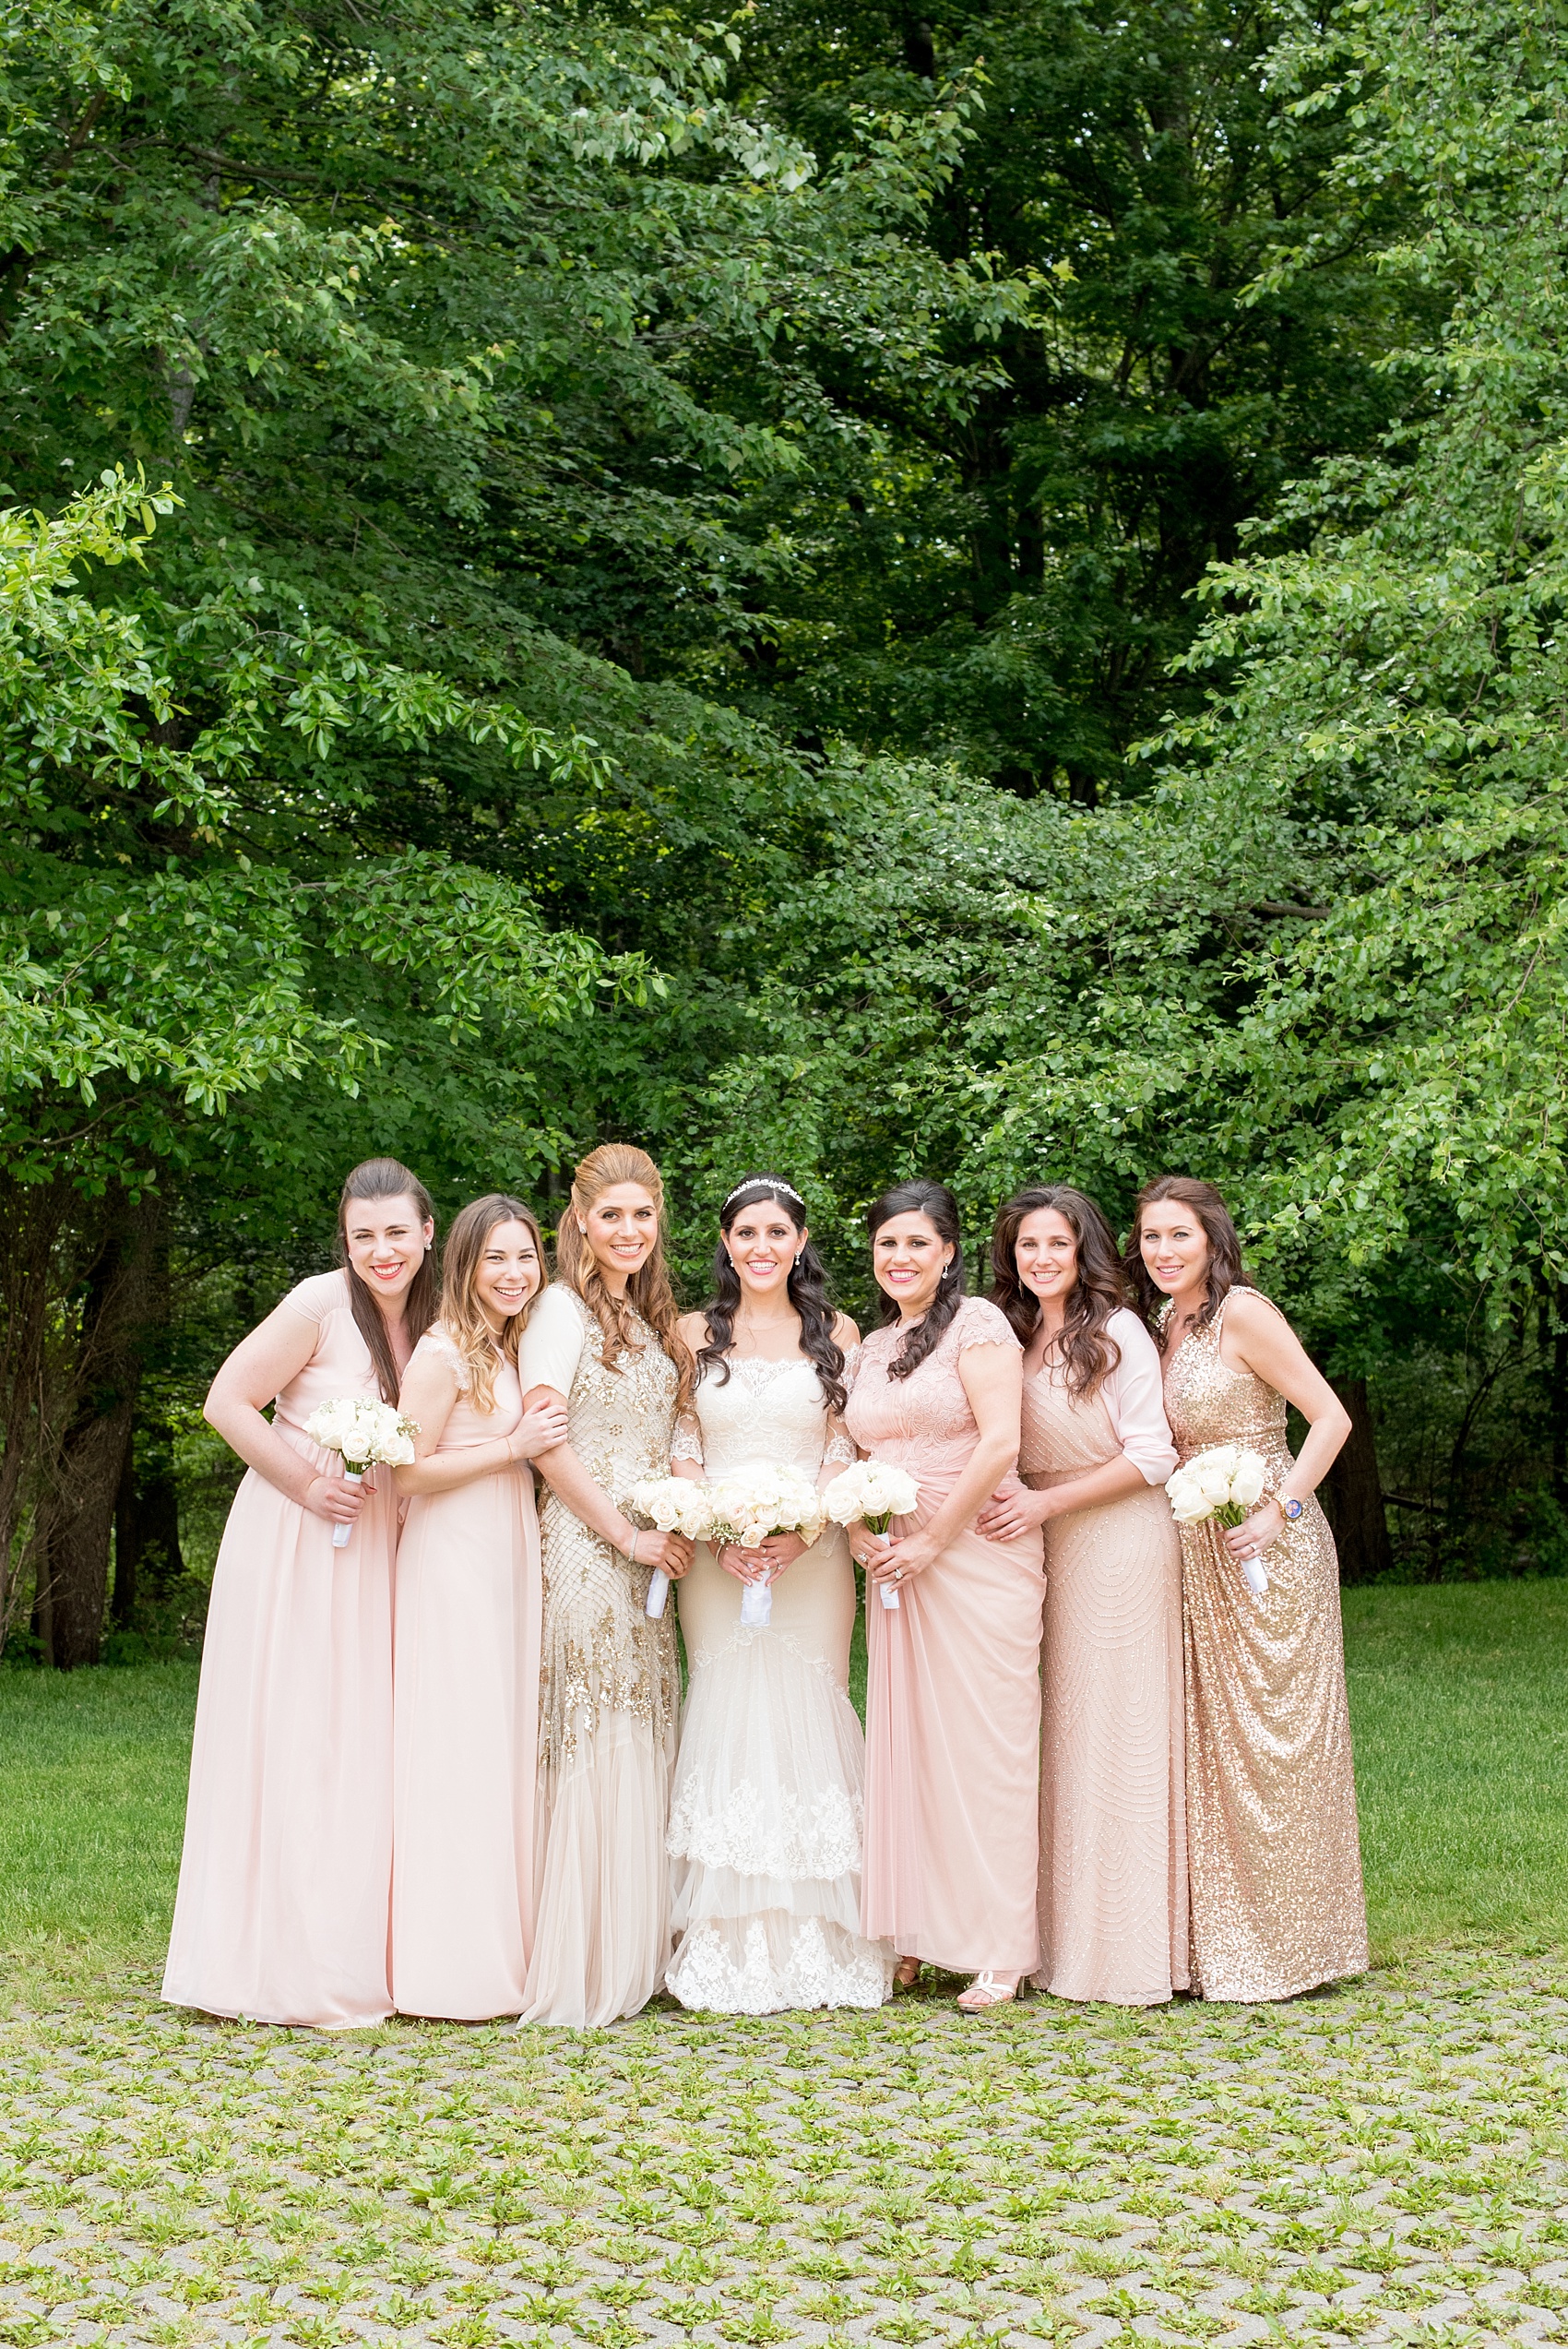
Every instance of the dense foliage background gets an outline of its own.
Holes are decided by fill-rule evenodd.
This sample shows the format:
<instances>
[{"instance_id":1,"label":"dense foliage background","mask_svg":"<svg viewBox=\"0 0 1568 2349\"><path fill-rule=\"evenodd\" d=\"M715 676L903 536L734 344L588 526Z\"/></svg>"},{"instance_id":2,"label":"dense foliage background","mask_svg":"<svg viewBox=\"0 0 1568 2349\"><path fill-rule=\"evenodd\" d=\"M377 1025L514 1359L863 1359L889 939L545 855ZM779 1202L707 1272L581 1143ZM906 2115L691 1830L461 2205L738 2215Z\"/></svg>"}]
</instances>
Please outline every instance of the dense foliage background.
<instances>
[{"instance_id":1,"label":"dense foliage background","mask_svg":"<svg viewBox=\"0 0 1568 2349\"><path fill-rule=\"evenodd\" d=\"M687 1283L701 1288L715 1203L749 1165L780 1163L804 1191L849 1306L865 1308L857 1210L902 1171L952 1178L982 1240L995 1199L1024 1176L1077 1180L1120 1218L1144 1176L1182 1167L1225 1186L1265 1278L1349 1399L1358 1429L1330 1495L1352 1577L1568 1571L1568 1254L1563 1247L1563 604L1568 596L1567 7L1388 0L1017 0L899 13L754 0L726 22L671 9L379 0L38 0L7 18L0 137L0 1599L13 1654L72 1664L193 1624L232 1471L198 1420L207 1376L238 1331L326 1256L341 1172L372 1150L406 1155L450 1210L500 1182L554 1203L575 1154L610 1134L646 1139L670 1173Z\"/></svg>"}]
</instances>

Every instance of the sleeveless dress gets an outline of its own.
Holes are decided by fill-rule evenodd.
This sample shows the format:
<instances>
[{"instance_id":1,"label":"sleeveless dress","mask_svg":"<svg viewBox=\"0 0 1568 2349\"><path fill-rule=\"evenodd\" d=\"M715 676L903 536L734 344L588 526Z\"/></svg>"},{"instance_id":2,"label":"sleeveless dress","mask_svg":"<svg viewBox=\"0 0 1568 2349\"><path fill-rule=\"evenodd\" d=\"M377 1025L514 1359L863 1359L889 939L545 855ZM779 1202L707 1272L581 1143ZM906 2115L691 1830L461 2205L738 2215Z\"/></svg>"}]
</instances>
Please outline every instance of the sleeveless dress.
<instances>
[{"instance_id":1,"label":"sleeveless dress","mask_svg":"<svg viewBox=\"0 0 1568 2349\"><path fill-rule=\"evenodd\" d=\"M674 1611L650 1621L644 1610L652 1569L632 1564L590 1531L552 1492L540 1511L543 1610L536 1856L535 1938L522 2021L598 2026L638 2011L660 1985L670 1950L670 1900L665 1840L679 1696ZM636 1344L606 1368L599 1322L574 1290L556 1282L535 1302L518 1350L521 1392L547 1385L566 1397L569 1443L588 1473L623 1509L636 1482L668 1473L678 1379L653 1330L631 1312Z\"/></svg>"},{"instance_id":2,"label":"sleeveless dress","mask_svg":"<svg viewBox=\"0 0 1568 2349\"><path fill-rule=\"evenodd\" d=\"M969 1526L903 1591L898 1610L885 1609L873 1587L868 1602L867 1816L862 1889L861 1932L948 1971L1026 1974L1037 1966L1040 1698L1039 1664L1044 1580L1039 1530L1005 1544L982 1540ZM989 1301L966 1297L932 1353L907 1380L889 1379L886 1369L905 1333L897 1326L876 1330L863 1342L847 1414L848 1429L863 1452L907 1469L921 1487L917 1512L893 1523L896 1534L913 1530L932 1518L968 1461L980 1434L957 1371L961 1352L976 1344L1020 1348L1005 1317ZM1000 1489L1017 1489L1011 1473Z\"/></svg>"},{"instance_id":3,"label":"sleeveless dress","mask_svg":"<svg viewBox=\"0 0 1568 2349\"><path fill-rule=\"evenodd\" d=\"M1091 1396L1074 1394L1052 1359L1025 1379L1020 1473L1037 1489L1082 1476L1124 1454L1146 1476L1145 1489L1047 1520L1039 1888L1040 1985L1060 1997L1134 2006L1160 2003L1189 1985L1184 1780L1181 1549L1163 1485L1177 1460L1162 1409L1158 1352L1140 1318L1123 1308L1106 1325L1122 1361Z\"/></svg>"},{"instance_id":4,"label":"sleeveless dress","mask_svg":"<svg viewBox=\"0 0 1568 2349\"><path fill-rule=\"evenodd\" d=\"M843 1530L833 1525L773 1582L770 1624L755 1629L740 1625L742 1586L703 1544L676 1590L690 1679L681 1734L669 1835L677 1948L665 1984L684 2007L725 2012L764 2013L799 2008L880 2007L891 1989L892 1952L863 1938L859 1930L864 1771L863 1736L848 1695L849 1655L856 1605L854 1569ZM677 1427L672 1457L698 1461L710 1478L760 1463L791 1467L815 1485L826 1461L849 1463L854 1449L841 1435L832 1438L816 1369L802 1358L773 1362L730 1356L729 1376L707 1367L695 1391L695 1417Z\"/></svg>"},{"instance_id":5,"label":"sleeveless dress","mask_svg":"<svg viewBox=\"0 0 1568 2349\"><path fill-rule=\"evenodd\" d=\"M392 1580L398 1514L391 1471L381 1470L345 1548L332 1547L333 1527L249 1469L236 1492L216 1564L204 1643L179 1887L161 1996L170 2002L232 2017L336 2030L378 2023L393 2010L386 1972L391 1863ZM305 1421L324 1403L348 1397L381 1400L373 1361L352 1315L348 1272L339 1270L300 1283L283 1302L317 1330L312 1358L275 1401L274 1430L320 1474L341 1466L304 1435Z\"/></svg>"},{"instance_id":6,"label":"sleeveless dress","mask_svg":"<svg viewBox=\"0 0 1568 2349\"><path fill-rule=\"evenodd\" d=\"M534 1822L541 1605L539 1533L530 1469L526 1462L503 1467L457 1488L411 1497L398 1553L395 1586L391 1987L396 2006L403 2013L461 2020L520 2013L533 1935ZM459 1392L436 1447L438 1456L506 1437L522 1418L522 1393L516 1368L499 1360L491 1413L472 1407L469 1365L439 1325L422 1336L414 1353L437 1356L457 1376Z\"/></svg>"},{"instance_id":7,"label":"sleeveless dress","mask_svg":"<svg viewBox=\"0 0 1568 2349\"><path fill-rule=\"evenodd\" d=\"M1241 2002L1278 2000L1366 1969L1369 1960L1344 1664L1336 1551L1323 1512L1314 1497L1263 1557L1270 1587L1254 1599L1213 1521L1182 1527L1187 1730L1187 1804L1194 1987L1207 1998ZM1219 1351L1228 1299L1172 1353L1164 1371L1167 1411L1182 1461L1225 1442L1257 1449L1268 1461L1273 1492L1294 1463L1286 1445L1286 1399L1253 1373L1229 1367Z\"/></svg>"}]
</instances>

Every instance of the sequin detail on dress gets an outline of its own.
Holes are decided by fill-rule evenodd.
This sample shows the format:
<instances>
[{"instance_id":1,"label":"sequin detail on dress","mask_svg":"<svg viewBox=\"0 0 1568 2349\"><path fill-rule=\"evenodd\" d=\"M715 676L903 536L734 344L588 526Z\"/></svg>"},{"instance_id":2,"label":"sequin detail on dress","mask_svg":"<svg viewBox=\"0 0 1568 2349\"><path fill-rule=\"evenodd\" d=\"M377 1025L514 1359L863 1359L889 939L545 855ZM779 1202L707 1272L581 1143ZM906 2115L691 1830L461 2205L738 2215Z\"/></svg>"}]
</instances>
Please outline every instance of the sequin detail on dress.
<instances>
[{"instance_id":1,"label":"sequin detail on dress","mask_svg":"<svg viewBox=\"0 0 1568 2349\"><path fill-rule=\"evenodd\" d=\"M1241 2002L1277 2000L1366 1969L1368 1950L1344 1663L1336 1554L1326 1520L1314 1497L1266 1554L1269 1590L1253 1599L1213 1522L1182 1527L1187 1796L1194 1985L1206 1997ZM1236 1442L1259 1450L1269 1463L1271 1490L1289 1471L1284 1397L1251 1372L1227 1366L1219 1351L1227 1300L1173 1352L1165 1372L1166 1408L1182 1462L1218 1443Z\"/></svg>"}]
</instances>

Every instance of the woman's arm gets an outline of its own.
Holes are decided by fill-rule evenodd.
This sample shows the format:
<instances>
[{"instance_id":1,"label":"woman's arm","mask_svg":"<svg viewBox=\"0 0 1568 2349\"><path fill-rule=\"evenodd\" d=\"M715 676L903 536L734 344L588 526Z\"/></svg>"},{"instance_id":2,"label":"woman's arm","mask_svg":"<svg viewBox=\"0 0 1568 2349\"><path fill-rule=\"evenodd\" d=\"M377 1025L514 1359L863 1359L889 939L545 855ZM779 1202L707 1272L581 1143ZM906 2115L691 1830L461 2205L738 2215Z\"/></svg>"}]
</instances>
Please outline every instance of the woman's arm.
<instances>
[{"instance_id":1,"label":"woman's arm","mask_svg":"<svg viewBox=\"0 0 1568 2349\"><path fill-rule=\"evenodd\" d=\"M901 1539L885 1544L861 1524L851 1529L851 1548L874 1580L887 1580L897 1571L906 1579L925 1569L972 1519L1015 1463L1019 1450L1023 1374L1021 1353L1016 1347L992 1342L968 1346L958 1356L958 1373L980 1432L973 1452L949 1495L926 1526Z\"/></svg>"},{"instance_id":2,"label":"woman's arm","mask_svg":"<svg viewBox=\"0 0 1568 2349\"><path fill-rule=\"evenodd\" d=\"M555 1495L577 1520L623 1555L641 1565L660 1568L674 1580L687 1571L693 1554L693 1544L681 1534L636 1528L592 1478L568 1442L563 1441L538 1457L538 1466ZM552 1403L564 1413L566 1399L554 1389L538 1386L525 1397L525 1413L541 1403Z\"/></svg>"},{"instance_id":3,"label":"woman's arm","mask_svg":"<svg viewBox=\"0 0 1568 2349\"><path fill-rule=\"evenodd\" d=\"M280 1492L314 1514L335 1522L352 1523L375 1485L368 1475L359 1486L349 1482L339 1471L327 1475L316 1471L273 1427L261 1412L310 1363L318 1341L319 1324L284 1302L232 1351L215 1376L204 1405L204 1416L240 1459Z\"/></svg>"},{"instance_id":4,"label":"woman's arm","mask_svg":"<svg viewBox=\"0 0 1568 2349\"><path fill-rule=\"evenodd\" d=\"M439 1453L437 1448L460 1390L455 1367L433 1349L417 1350L404 1377L398 1407L418 1423L414 1463L395 1470L395 1484L399 1494L432 1494L456 1489L482 1476L496 1473L564 1441L566 1426L564 1407L547 1403L525 1413L511 1433L492 1441Z\"/></svg>"},{"instance_id":5,"label":"woman's arm","mask_svg":"<svg viewBox=\"0 0 1568 2349\"><path fill-rule=\"evenodd\" d=\"M975 1529L985 1540L1009 1541L1057 1516L1106 1504L1147 1488L1143 1471L1123 1453L1078 1477L1045 1487L994 1496L980 1513Z\"/></svg>"},{"instance_id":6,"label":"woman's arm","mask_svg":"<svg viewBox=\"0 0 1568 2349\"><path fill-rule=\"evenodd\" d=\"M1308 1433L1296 1462L1280 1483L1278 1497L1308 1498L1324 1476L1352 1430L1349 1414L1324 1377L1313 1363L1285 1318L1266 1302L1243 1291L1232 1293L1226 1308L1219 1350L1229 1366L1247 1369L1282 1395L1308 1421ZM1287 1521L1277 1497L1265 1502L1240 1526L1228 1530L1224 1537L1232 1556L1239 1559L1268 1547L1278 1539Z\"/></svg>"}]
</instances>

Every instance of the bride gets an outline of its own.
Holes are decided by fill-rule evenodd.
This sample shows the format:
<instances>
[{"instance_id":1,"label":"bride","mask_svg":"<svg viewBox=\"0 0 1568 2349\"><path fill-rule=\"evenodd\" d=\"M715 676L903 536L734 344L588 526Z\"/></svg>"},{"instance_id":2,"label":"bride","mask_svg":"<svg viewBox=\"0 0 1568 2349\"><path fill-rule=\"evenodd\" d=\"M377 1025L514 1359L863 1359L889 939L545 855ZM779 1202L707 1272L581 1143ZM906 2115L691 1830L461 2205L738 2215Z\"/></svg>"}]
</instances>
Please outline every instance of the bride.
<instances>
[{"instance_id":1,"label":"bride","mask_svg":"<svg viewBox=\"0 0 1568 2349\"><path fill-rule=\"evenodd\" d=\"M856 1603L853 1570L842 1529L829 1524L809 1548L794 1534L774 1535L756 1551L715 1553L704 1544L678 1588L679 1616L690 1667L669 1830L677 1948L665 1975L668 1988L685 2008L752 2014L810 2007L878 2007L891 1991L892 1953L859 1934L864 1740L848 1695L849 1655ZM854 1323L832 1311L799 1193L777 1176L748 1177L722 1207L714 1301L679 1325L698 1370L693 1412L679 1422L672 1448L674 1472L701 1481L759 1464L786 1465L824 1485L856 1455L842 1427L846 1350L859 1342ZM747 1581L771 1582L771 1619L765 1628L743 1628L740 1609Z\"/></svg>"}]
</instances>

